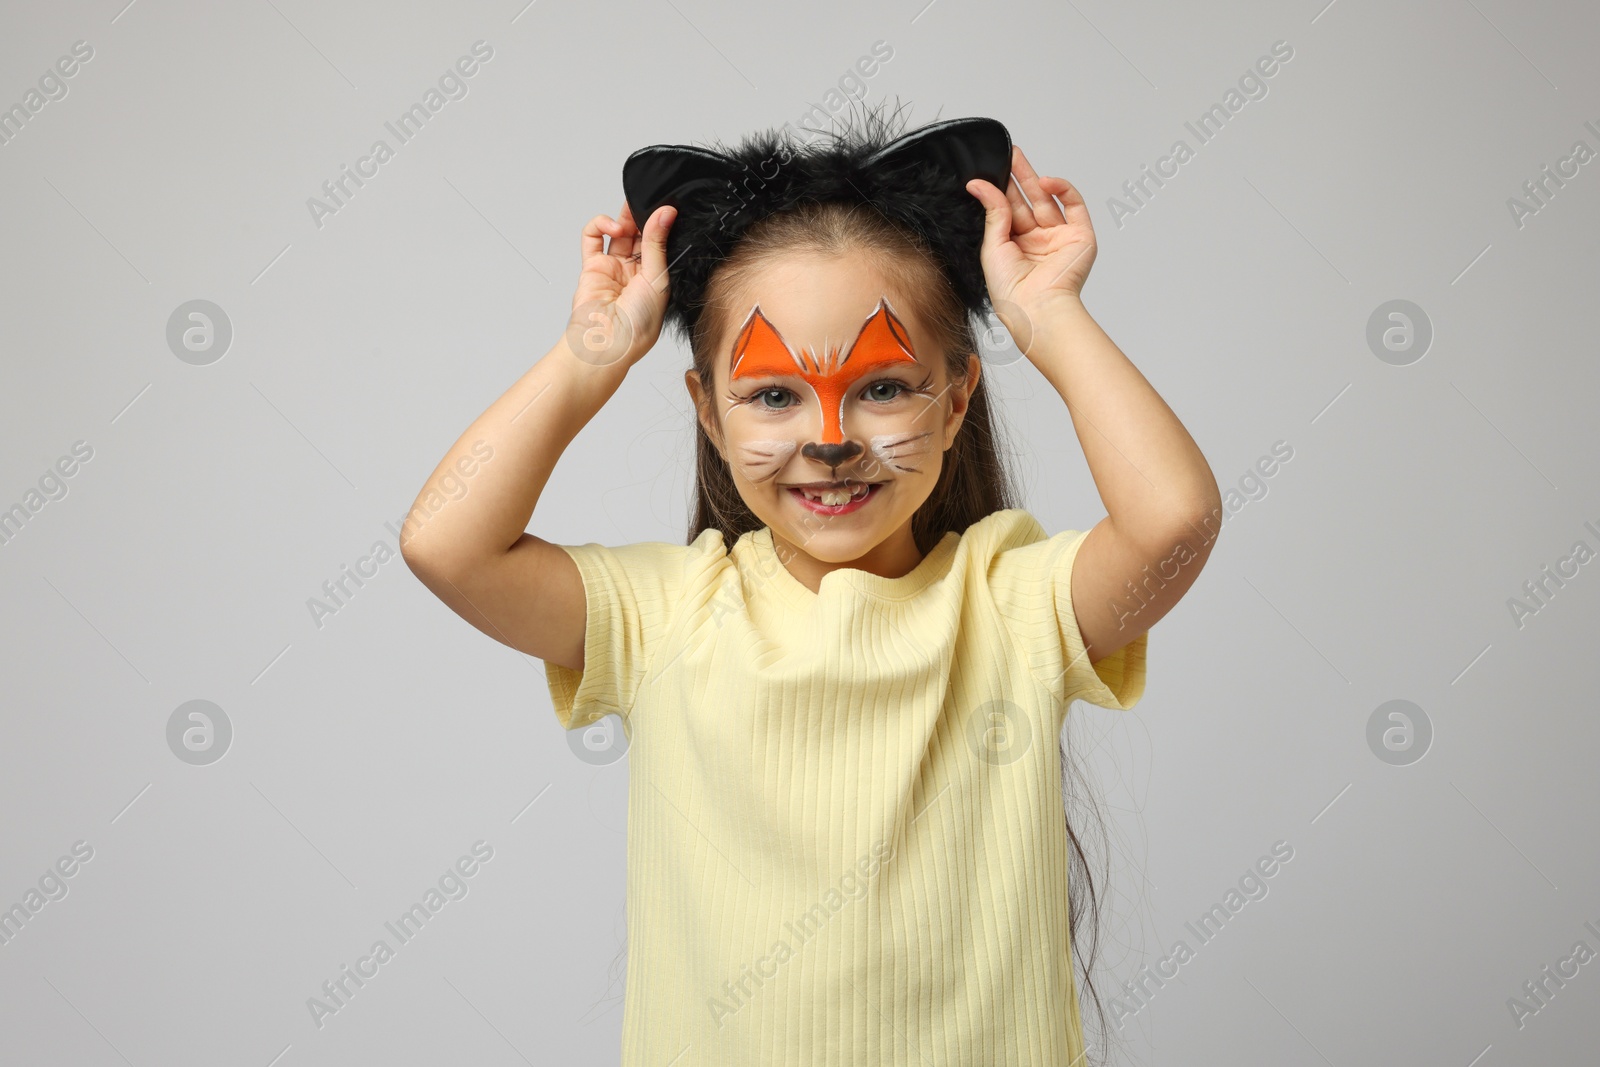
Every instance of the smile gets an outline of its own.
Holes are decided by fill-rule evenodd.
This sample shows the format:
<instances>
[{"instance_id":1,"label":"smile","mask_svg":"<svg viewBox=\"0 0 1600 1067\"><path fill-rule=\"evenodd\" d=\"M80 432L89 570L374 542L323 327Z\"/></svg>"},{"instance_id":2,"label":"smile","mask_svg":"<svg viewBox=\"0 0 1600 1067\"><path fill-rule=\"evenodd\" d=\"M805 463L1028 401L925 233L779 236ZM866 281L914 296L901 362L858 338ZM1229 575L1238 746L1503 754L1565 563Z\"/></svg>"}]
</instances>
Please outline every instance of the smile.
<instances>
[{"instance_id":1,"label":"smile","mask_svg":"<svg viewBox=\"0 0 1600 1067\"><path fill-rule=\"evenodd\" d=\"M804 506L816 513L834 515L848 513L862 506L877 493L883 483L874 483L862 486L853 492L844 489L815 491L789 487L788 491Z\"/></svg>"}]
</instances>

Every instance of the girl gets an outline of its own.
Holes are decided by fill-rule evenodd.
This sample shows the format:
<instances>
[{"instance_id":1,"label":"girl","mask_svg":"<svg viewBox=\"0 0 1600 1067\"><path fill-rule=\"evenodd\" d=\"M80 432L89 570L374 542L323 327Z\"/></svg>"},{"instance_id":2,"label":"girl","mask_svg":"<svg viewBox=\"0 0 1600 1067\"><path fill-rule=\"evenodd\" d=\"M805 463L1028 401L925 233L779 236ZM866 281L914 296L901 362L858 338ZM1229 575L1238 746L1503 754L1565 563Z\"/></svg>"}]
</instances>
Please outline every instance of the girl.
<instances>
[{"instance_id":1,"label":"girl","mask_svg":"<svg viewBox=\"0 0 1600 1067\"><path fill-rule=\"evenodd\" d=\"M1191 586L1208 556L1221 507L1215 478L1181 422L1087 313L1079 295L1096 250L1085 202L1066 179L1039 175L993 119L940 122L901 137L874 115L821 146L766 132L729 153L656 145L629 159L622 213L588 222L570 332L468 428L439 465L417 505L484 440L497 459L403 544L406 563L447 605L493 638L544 661L554 712L568 730L618 713L630 746L627 896L629 955L621 1052L624 1066L1087 1064L1070 946L1084 904L1083 851L1062 816L1057 740L1074 698L1117 710L1133 707L1144 693L1147 632ZM687 544L558 545L524 532L555 462L671 322L694 355L684 380L699 417L696 504ZM1108 515L1091 529L1048 535L1014 499L996 439L971 320L987 302L1066 405Z\"/></svg>"}]
</instances>

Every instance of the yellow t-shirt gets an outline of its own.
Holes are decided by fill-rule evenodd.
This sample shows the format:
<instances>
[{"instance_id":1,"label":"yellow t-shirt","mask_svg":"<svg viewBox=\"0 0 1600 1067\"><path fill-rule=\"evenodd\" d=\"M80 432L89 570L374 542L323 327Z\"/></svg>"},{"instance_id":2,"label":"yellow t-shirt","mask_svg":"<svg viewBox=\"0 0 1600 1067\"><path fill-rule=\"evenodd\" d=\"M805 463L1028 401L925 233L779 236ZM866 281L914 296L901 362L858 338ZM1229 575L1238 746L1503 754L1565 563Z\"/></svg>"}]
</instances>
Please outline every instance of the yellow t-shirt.
<instances>
[{"instance_id":1,"label":"yellow t-shirt","mask_svg":"<svg viewBox=\"0 0 1600 1067\"><path fill-rule=\"evenodd\" d=\"M1131 709L1144 693L1147 634L1094 665L1087 660L1070 601L1070 575L1084 533L1069 530L1049 538L1028 511L993 512L961 534L950 531L911 573L892 579L849 568L828 573L815 595L782 566L767 528L744 534L729 552L716 529L690 543L563 546L582 572L588 610L584 671L545 664L558 721L571 730L618 712L628 741L627 906L629 948L621 1055L622 1067L917 1067L978 1064L1082 1067L1083 1040L1068 939L1068 859L1057 745L1070 700L1081 699L1111 709Z\"/></svg>"}]
</instances>

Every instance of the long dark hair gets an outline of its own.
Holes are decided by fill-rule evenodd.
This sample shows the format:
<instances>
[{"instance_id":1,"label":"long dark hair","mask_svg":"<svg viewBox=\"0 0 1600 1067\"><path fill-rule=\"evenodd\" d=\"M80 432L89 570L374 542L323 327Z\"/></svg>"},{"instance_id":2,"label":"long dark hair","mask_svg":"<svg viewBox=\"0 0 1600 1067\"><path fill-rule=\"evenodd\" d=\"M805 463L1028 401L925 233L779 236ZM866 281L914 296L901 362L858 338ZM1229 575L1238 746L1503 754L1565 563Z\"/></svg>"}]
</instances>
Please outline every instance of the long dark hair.
<instances>
[{"instance_id":1,"label":"long dark hair","mask_svg":"<svg viewBox=\"0 0 1600 1067\"><path fill-rule=\"evenodd\" d=\"M714 369L739 309L749 307L744 295L755 274L765 266L800 255L869 257L905 297L908 311L930 330L945 353L948 380L965 380L968 355L979 351L973 320L929 248L917 236L866 205L837 202L804 202L791 209L773 213L754 224L716 268L706 288L704 309L689 336L693 365L705 397L715 397ZM928 553L947 531L961 532L995 511L1017 507L1019 497L999 440L1001 428L990 405L984 375L980 377L955 440L944 456L936 487L911 520L919 552ZM1091 790L1084 787L1064 744L1060 748L1064 811L1069 849L1069 937L1098 1026L1096 1031L1085 1027L1085 1044L1094 1045L1090 1033L1108 1036L1105 1005L1092 977L1099 953L1101 897L1084 843L1074 825L1073 809L1081 804L1104 839L1104 825ZM687 537L690 543L707 529L719 529L728 549L745 533L764 526L741 498L728 465L697 419L694 506ZM863 130L836 129L829 136L895 137L877 112L866 113Z\"/></svg>"}]
</instances>

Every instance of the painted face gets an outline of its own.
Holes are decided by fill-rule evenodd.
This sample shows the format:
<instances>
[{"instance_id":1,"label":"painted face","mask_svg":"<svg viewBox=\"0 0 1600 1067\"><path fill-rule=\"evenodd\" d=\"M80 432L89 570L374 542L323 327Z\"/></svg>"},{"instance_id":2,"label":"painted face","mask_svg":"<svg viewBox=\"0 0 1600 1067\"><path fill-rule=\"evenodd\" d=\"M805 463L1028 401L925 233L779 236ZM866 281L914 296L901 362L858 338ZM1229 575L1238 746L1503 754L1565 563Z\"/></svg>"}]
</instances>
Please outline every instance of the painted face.
<instances>
[{"instance_id":1,"label":"painted face","mask_svg":"<svg viewBox=\"0 0 1600 1067\"><path fill-rule=\"evenodd\" d=\"M685 373L685 382L699 409L702 426L728 463L738 493L751 512L773 530L774 543L784 543L821 566L871 558L892 571L917 555L910 521L938 483L944 451L952 444L966 410L968 379L951 382L936 336L899 312L894 294L892 283L869 257L796 257L761 266L740 287L752 299L717 360L715 396L707 396L695 369Z\"/></svg>"},{"instance_id":2,"label":"painted face","mask_svg":"<svg viewBox=\"0 0 1600 1067\"><path fill-rule=\"evenodd\" d=\"M926 418L935 405L932 370L917 357L910 333L884 296L844 345L824 344L822 353L792 348L757 303L735 337L728 364L730 385L745 385L743 401L729 410L742 431L733 443L732 458L751 482L758 483L777 477L798 450L805 461L784 484L814 484L818 481L877 482L894 475L916 475L940 444L934 439L939 420ZM767 403L772 393L793 395L793 403L776 408ZM774 385L749 392L748 382L773 381ZM786 414L798 407L803 415Z\"/></svg>"},{"instance_id":3,"label":"painted face","mask_svg":"<svg viewBox=\"0 0 1600 1067\"><path fill-rule=\"evenodd\" d=\"M737 336L732 353L730 377L734 381L772 377L800 377L816 398L820 424L816 440L823 444L842 444L845 436L844 419L846 398L854 384L871 374L902 364L918 365L907 330L890 309L885 297L881 299L848 348L830 348L819 358L814 351L798 352L789 347L758 306L754 306Z\"/></svg>"}]
</instances>

